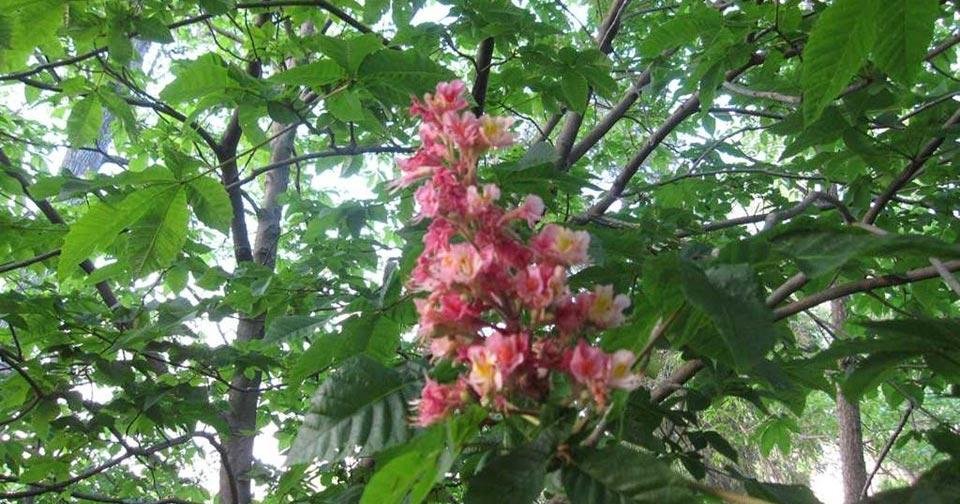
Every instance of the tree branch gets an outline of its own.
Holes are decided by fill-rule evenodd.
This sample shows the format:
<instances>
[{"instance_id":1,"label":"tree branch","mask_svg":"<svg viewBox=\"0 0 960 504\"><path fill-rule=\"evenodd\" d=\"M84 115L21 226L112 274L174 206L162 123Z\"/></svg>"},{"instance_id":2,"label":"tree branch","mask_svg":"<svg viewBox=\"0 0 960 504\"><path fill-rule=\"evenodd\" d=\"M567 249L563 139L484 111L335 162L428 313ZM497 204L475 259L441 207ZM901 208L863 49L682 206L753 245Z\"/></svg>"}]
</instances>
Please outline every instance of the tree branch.
<instances>
[{"instance_id":1,"label":"tree branch","mask_svg":"<svg viewBox=\"0 0 960 504\"><path fill-rule=\"evenodd\" d=\"M914 403L910 399L906 408L893 432L882 448L876 460L874 468L867 477L860 494L861 499L866 498L872 480L881 467L882 464L896 440L903 430L910 416L914 409Z\"/></svg>"},{"instance_id":2,"label":"tree branch","mask_svg":"<svg viewBox=\"0 0 960 504\"><path fill-rule=\"evenodd\" d=\"M19 182L22 191L41 211L51 223L55 224L66 225L66 223L54 207L46 199L39 199L32 196L29 190L30 183L22 173L13 167L12 163L0 147L0 165L4 166L4 172ZM109 285L104 281L100 281L95 286L101 298L108 308L112 310L120 306L117 298ZM96 269L92 262L88 259L80 263L80 267L88 274L92 274Z\"/></svg>"},{"instance_id":3,"label":"tree branch","mask_svg":"<svg viewBox=\"0 0 960 504\"><path fill-rule=\"evenodd\" d=\"M873 290L879 288L901 285L929 279L939 277L939 273L935 267L930 266L911 270L900 274L891 274L875 277L833 286L824 290L774 310L775 319L779 320L825 302L847 296L851 294ZM960 260L954 260L942 263L949 272L960 270Z\"/></svg>"},{"instance_id":4,"label":"tree branch","mask_svg":"<svg viewBox=\"0 0 960 504\"><path fill-rule=\"evenodd\" d=\"M253 9L292 6L317 6L329 12L335 17L363 33L373 33L372 29L357 20L344 11L325 0L267 0L269 1L238 3L234 6L238 9ZM49 70L81 62L95 57L107 51L107 46L101 46L81 54L71 57L45 63L23 71L0 75L0 81L11 80L19 80L24 77L30 77ZM171 30L209 20L215 16L211 14L203 14L169 24L166 27ZM128 34L129 39L137 36L138 32L134 31ZM390 42L386 39L381 37L385 44Z\"/></svg>"},{"instance_id":5,"label":"tree branch","mask_svg":"<svg viewBox=\"0 0 960 504\"><path fill-rule=\"evenodd\" d=\"M473 113L478 117L483 114L487 91L488 87L491 63L494 47L494 37L488 37L481 42L477 50L476 63L476 78L471 92L476 104L473 108Z\"/></svg>"},{"instance_id":6,"label":"tree branch","mask_svg":"<svg viewBox=\"0 0 960 504\"><path fill-rule=\"evenodd\" d=\"M600 24L595 41L599 50L605 54L609 54L612 49L612 41L619 30L621 15L630 0L613 0ZM563 128L557 138L555 144L558 155L558 167L565 171L571 164L568 160L584 116L576 111L570 110L564 115L565 119Z\"/></svg>"},{"instance_id":7,"label":"tree branch","mask_svg":"<svg viewBox=\"0 0 960 504\"><path fill-rule=\"evenodd\" d=\"M900 190L915 177L923 166L933 155L945 140L945 135L940 135L930 140L923 148L888 186L875 201L863 217L862 221L867 224L873 224L882 210L896 194ZM958 108L942 126L943 131L948 129L960 122L960 108Z\"/></svg>"},{"instance_id":8,"label":"tree branch","mask_svg":"<svg viewBox=\"0 0 960 504\"><path fill-rule=\"evenodd\" d=\"M323 158L339 156L348 156L372 153L412 153L413 149L406 147L384 146L353 146L355 147L339 148L315 153L311 153L285 159L254 169L249 175L230 184L225 187L229 190L235 187L244 185L255 179L262 174L280 168L304 161Z\"/></svg>"},{"instance_id":9,"label":"tree branch","mask_svg":"<svg viewBox=\"0 0 960 504\"><path fill-rule=\"evenodd\" d=\"M118 465L125 460L135 456L147 456L187 442L196 437L202 437L208 440L212 439L210 434L202 432L195 432L159 443L149 448L126 450L124 454L84 471L77 475L60 482L52 484L34 484L34 488L16 492L0 492L0 498L17 499L39 495L62 490L75 483L88 479L104 472L109 469ZM225 454L221 453L221 458Z\"/></svg>"},{"instance_id":10,"label":"tree branch","mask_svg":"<svg viewBox=\"0 0 960 504\"><path fill-rule=\"evenodd\" d=\"M31 265L59 255L60 253L60 249L55 249L57 250L50 251L25 260L7 263L0 265L0 273L4 273L21 268L30 266Z\"/></svg>"},{"instance_id":11,"label":"tree branch","mask_svg":"<svg viewBox=\"0 0 960 504\"><path fill-rule=\"evenodd\" d=\"M755 90L730 82L725 82L721 85L725 89L739 95L755 98L771 100L795 106L801 104L801 97L770 91Z\"/></svg>"}]
</instances>

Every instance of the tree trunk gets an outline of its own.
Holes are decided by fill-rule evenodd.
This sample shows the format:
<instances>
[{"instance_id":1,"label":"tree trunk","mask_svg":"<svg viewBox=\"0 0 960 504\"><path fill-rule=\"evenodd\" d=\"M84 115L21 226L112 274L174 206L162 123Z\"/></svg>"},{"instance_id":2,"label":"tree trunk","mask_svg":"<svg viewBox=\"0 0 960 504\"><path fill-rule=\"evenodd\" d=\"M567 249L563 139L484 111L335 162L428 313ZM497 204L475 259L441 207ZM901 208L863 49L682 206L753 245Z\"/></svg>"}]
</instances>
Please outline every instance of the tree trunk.
<instances>
[{"instance_id":1,"label":"tree trunk","mask_svg":"<svg viewBox=\"0 0 960 504\"><path fill-rule=\"evenodd\" d=\"M104 110L101 124L95 145L101 152L76 148L72 148L66 153L61 166L61 170L69 170L73 175L80 177L89 171L98 172L100 168L109 159L102 153L107 151L112 142L110 130L114 117L109 111ZM134 39L133 44L137 57L130 62L128 66L132 68L137 68L142 65L143 57L151 45L149 41Z\"/></svg>"},{"instance_id":2,"label":"tree trunk","mask_svg":"<svg viewBox=\"0 0 960 504\"><path fill-rule=\"evenodd\" d=\"M836 396L836 413L838 424L838 437L845 504L853 503L860 500L860 494L866 480L866 470L863 452L862 427L860 411L858 403L847 399L838 385ZM838 333L846 317L844 300L840 299L831 302L832 324ZM841 371L848 372L852 369L852 363L845 359L840 362Z\"/></svg>"},{"instance_id":3,"label":"tree trunk","mask_svg":"<svg viewBox=\"0 0 960 504\"><path fill-rule=\"evenodd\" d=\"M249 504L252 500L252 489L249 474L254 462L253 447L256 435L257 411L262 377L259 371L249 378L240 373L231 380L231 389L228 397L229 411L226 417L231 434L223 443L226 451L228 464L221 465L219 488L221 504ZM287 190L289 183L289 165L264 173L264 192L257 218L257 226L252 253L253 262L271 269L275 267L283 205L279 203L280 196ZM296 127L280 135L288 125L275 122L270 131L270 136L278 135L271 143L270 164L284 161L293 156ZM264 334L264 319L262 313L254 316L242 315L239 319L236 342L243 342L262 338ZM301 27L301 33L307 35L313 33L313 24L308 22ZM295 66L295 61L287 60L287 68ZM236 484L237 494L234 498L233 480ZM233 471L232 475L227 471L228 467Z\"/></svg>"}]
</instances>

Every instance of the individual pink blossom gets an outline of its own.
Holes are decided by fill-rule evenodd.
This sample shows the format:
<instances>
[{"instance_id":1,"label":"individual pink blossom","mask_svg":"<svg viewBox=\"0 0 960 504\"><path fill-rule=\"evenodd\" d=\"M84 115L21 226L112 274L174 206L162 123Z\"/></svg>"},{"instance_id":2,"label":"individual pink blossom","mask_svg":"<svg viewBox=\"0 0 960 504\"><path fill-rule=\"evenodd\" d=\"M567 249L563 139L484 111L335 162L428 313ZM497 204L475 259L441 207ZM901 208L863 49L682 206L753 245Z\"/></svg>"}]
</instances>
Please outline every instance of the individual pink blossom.
<instances>
[{"instance_id":1,"label":"individual pink blossom","mask_svg":"<svg viewBox=\"0 0 960 504\"><path fill-rule=\"evenodd\" d=\"M496 364L504 379L505 379L519 366L524 362L526 354L529 348L529 339L527 335L523 333L505 336L498 331L487 338L485 345L495 357Z\"/></svg>"},{"instance_id":2,"label":"individual pink blossom","mask_svg":"<svg viewBox=\"0 0 960 504\"><path fill-rule=\"evenodd\" d=\"M588 252L590 236L586 231L576 231L554 224L548 224L542 231L531 240L532 248L546 258L567 265L574 265L586 263L589 259Z\"/></svg>"},{"instance_id":3,"label":"individual pink blossom","mask_svg":"<svg viewBox=\"0 0 960 504\"><path fill-rule=\"evenodd\" d=\"M469 340L461 335L449 335L430 338L430 342L429 349L432 359L452 358L456 358L460 355L460 350L469 344Z\"/></svg>"},{"instance_id":4,"label":"individual pink blossom","mask_svg":"<svg viewBox=\"0 0 960 504\"><path fill-rule=\"evenodd\" d=\"M557 302L557 307L555 313L555 323L559 331L563 335L570 335L575 334L582 329L587 319L587 312L589 305L585 302L581 296L571 296L567 295L560 298Z\"/></svg>"},{"instance_id":5,"label":"individual pink blossom","mask_svg":"<svg viewBox=\"0 0 960 504\"><path fill-rule=\"evenodd\" d=\"M415 191L414 198L420 208L420 218L428 217L432 218L437 216L440 208L440 201L435 187L430 182L422 185Z\"/></svg>"},{"instance_id":6,"label":"individual pink blossom","mask_svg":"<svg viewBox=\"0 0 960 504\"><path fill-rule=\"evenodd\" d=\"M628 350L622 349L613 353L609 359L609 366L607 380L608 385L613 388L617 388L630 391L636 389L640 384L640 377L632 373L631 369L636 360L634 353Z\"/></svg>"},{"instance_id":7,"label":"individual pink blossom","mask_svg":"<svg viewBox=\"0 0 960 504\"><path fill-rule=\"evenodd\" d=\"M472 112L467 111L460 114L453 112L447 112L442 115L442 125L444 133L461 149L469 149L473 147L479 138L479 128L480 123Z\"/></svg>"},{"instance_id":8,"label":"individual pink blossom","mask_svg":"<svg viewBox=\"0 0 960 504\"><path fill-rule=\"evenodd\" d=\"M519 207L504 214L502 222L508 222L514 220L525 220L531 229L543 216L545 209L544 203L540 197L532 194L526 196L523 204Z\"/></svg>"},{"instance_id":9,"label":"individual pink blossom","mask_svg":"<svg viewBox=\"0 0 960 504\"><path fill-rule=\"evenodd\" d=\"M515 276L517 296L529 307L535 309L543 309L549 306L561 295L566 291L564 267L545 264L538 265L532 264Z\"/></svg>"},{"instance_id":10,"label":"individual pink blossom","mask_svg":"<svg viewBox=\"0 0 960 504\"><path fill-rule=\"evenodd\" d=\"M472 389L480 396L482 402L487 401L495 394L502 390L503 386L503 376L496 363L496 355L489 349L485 346L477 344L470 347L467 352L467 357L471 365L469 375L467 380Z\"/></svg>"},{"instance_id":11,"label":"individual pink blossom","mask_svg":"<svg viewBox=\"0 0 960 504\"><path fill-rule=\"evenodd\" d=\"M569 371L572 377L578 382L582 384L590 384L605 383L607 377L609 357L601 349L588 345L582 338L571 352L569 359Z\"/></svg>"},{"instance_id":12,"label":"individual pink blossom","mask_svg":"<svg viewBox=\"0 0 960 504\"><path fill-rule=\"evenodd\" d=\"M426 427L443 419L465 403L466 393L466 385L461 379L451 384L441 384L431 379L427 379L426 383L422 390L420 399L416 402L418 414L414 422L417 426Z\"/></svg>"},{"instance_id":13,"label":"individual pink blossom","mask_svg":"<svg viewBox=\"0 0 960 504\"><path fill-rule=\"evenodd\" d=\"M487 211L500 197L500 190L495 184L485 184L481 190L476 186L472 185L467 188L467 203L466 207L468 215L477 216Z\"/></svg>"},{"instance_id":14,"label":"individual pink blossom","mask_svg":"<svg viewBox=\"0 0 960 504\"><path fill-rule=\"evenodd\" d=\"M471 243L458 243L450 246L448 250L442 253L439 258L437 273L440 282L447 285L458 284L469 284L492 259L491 253L481 254Z\"/></svg>"},{"instance_id":15,"label":"individual pink blossom","mask_svg":"<svg viewBox=\"0 0 960 504\"><path fill-rule=\"evenodd\" d=\"M598 327L603 329L616 327L622 324L624 320L623 312L630 304L629 298L623 294L614 295L613 287L610 285L602 285L594 287L596 288L589 298L590 304L588 312L588 320Z\"/></svg>"},{"instance_id":16,"label":"individual pink blossom","mask_svg":"<svg viewBox=\"0 0 960 504\"><path fill-rule=\"evenodd\" d=\"M483 115L479 121L479 130L482 137L486 144L493 147L503 147L511 145L514 141L509 129L513 122L513 118Z\"/></svg>"}]
</instances>

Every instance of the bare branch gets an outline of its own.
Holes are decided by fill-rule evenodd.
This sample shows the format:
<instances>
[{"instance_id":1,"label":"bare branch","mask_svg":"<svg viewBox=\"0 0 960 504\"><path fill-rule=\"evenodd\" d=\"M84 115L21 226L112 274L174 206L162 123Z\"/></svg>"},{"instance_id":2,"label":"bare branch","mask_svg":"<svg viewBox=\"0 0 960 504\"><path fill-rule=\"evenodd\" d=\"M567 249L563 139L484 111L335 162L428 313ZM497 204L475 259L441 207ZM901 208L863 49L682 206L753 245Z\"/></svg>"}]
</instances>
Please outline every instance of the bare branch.
<instances>
[{"instance_id":1,"label":"bare branch","mask_svg":"<svg viewBox=\"0 0 960 504\"><path fill-rule=\"evenodd\" d=\"M722 85L723 88L736 94L754 98L767 99L787 104L793 106L799 105L801 101L801 97L770 91L755 90L730 82L724 82Z\"/></svg>"},{"instance_id":2,"label":"bare branch","mask_svg":"<svg viewBox=\"0 0 960 504\"><path fill-rule=\"evenodd\" d=\"M21 268L30 266L31 265L59 255L60 253L60 248L52 251L27 259L21 261L11 262L0 265L0 273L4 273Z\"/></svg>"},{"instance_id":3,"label":"bare branch","mask_svg":"<svg viewBox=\"0 0 960 504\"><path fill-rule=\"evenodd\" d=\"M897 193L901 189L915 177L923 166L933 155L945 140L945 135L940 135L930 140L923 148L888 186L874 202L862 219L863 223L873 224L881 211ZM958 108L942 126L943 131L948 129L960 122L960 108Z\"/></svg>"},{"instance_id":4,"label":"bare branch","mask_svg":"<svg viewBox=\"0 0 960 504\"><path fill-rule=\"evenodd\" d=\"M855 293L868 291L880 288L901 285L939 277L939 273L934 266L910 270L900 274L890 274L833 286L822 291L804 298L780 308L774 310L775 318L779 320L804 310L831 300L847 296ZM954 260L943 263L944 267L951 272L960 270L960 260Z\"/></svg>"},{"instance_id":5,"label":"bare branch","mask_svg":"<svg viewBox=\"0 0 960 504\"><path fill-rule=\"evenodd\" d=\"M243 185L255 179L262 174L286 166L308 160L339 156L350 156L371 153L410 153L414 150L408 147L390 146L353 146L355 147L340 148L319 152L306 154L278 161L253 170L249 175L226 186L228 190Z\"/></svg>"},{"instance_id":6,"label":"bare branch","mask_svg":"<svg viewBox=\"0 0 960 504\"><path fill-rule=\"evenodd\" d=\"M910 400L896 427L882 448L876 459L875 467L867 477L860 494L861 499L866 498L872 480L881 467L882 464L896 440L902 432L909 418L915 407L914 402Z\"/></svg>"},{"instance_id":7,"label":"bare branch","mask_svg":"<svg viewBox=\"0 0 960 504\"><path fill-rule=\"evenodd\" d=\"M960 281L958 281L956 277L945 265L941 260L935 257L931 257L928 259L950 289L960 297Z\"/></svg>"},{"instance_id":8,"label":"bare branch","mask_svg":"<svg viewBox=\"0 0 960 504\"><path fill-rule=\"evenodd\" d=\"M491 62L494 48L494 37L488 37L481 42L477 50L476 62L477 66L476 71L477 75L472 90L472 95L476 104L473 111L476 116L482 115L484 110L491 66Z\"/></svg>"}]
</instances>

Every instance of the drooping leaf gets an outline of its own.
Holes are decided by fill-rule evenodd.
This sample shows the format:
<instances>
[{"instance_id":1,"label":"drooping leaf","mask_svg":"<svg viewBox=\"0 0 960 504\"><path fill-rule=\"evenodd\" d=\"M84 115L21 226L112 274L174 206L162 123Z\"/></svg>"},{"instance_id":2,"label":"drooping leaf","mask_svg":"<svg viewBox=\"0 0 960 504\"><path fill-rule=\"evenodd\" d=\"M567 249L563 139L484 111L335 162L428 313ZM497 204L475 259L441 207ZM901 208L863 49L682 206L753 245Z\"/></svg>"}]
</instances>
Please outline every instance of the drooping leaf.
<instances>
[{"instance_id":1,"label":"drooping leaf","mask_svg":"<svg viewBox=\"0 0 960 504\"><path fill-rule=\"evenodd\" d=\"M222 183L210 177L203 176L190 181L186 188L189 202L200 221L206 225L225 233L228 231L233 216L230 201Z\"/></svg>"},{"instance_id":2,"label":"drooping leaf","mask_svg":"<svg viewBox=\"0 0 960 504\"><path fill-rule=\"evenodd\" d=\"M103 117L102 106L98 97L93 93L76 102L73 106L67 121L67 133L69 141L73 146L84 147L92 145L98 139Z\"/></svg>"},{"instance_id":3,"label":"drooping leaf","mask_svg":"<svg viewBox=\"0 0 960 504\"><path fill-rule=\"evenodd\" d=\"M270 81L292 85L301 85L310 87L315 89L321 86L335 82L341 78L344 74L342 67L332 60L325 59L320 61L299 65L274 75L269 78Z\"/></svg>"},{"instance_id":4,"label":"drooping leaf","mask_svg":"<svg viewBox=\"0 0 960 504\"><path fill-rule=\"evenodd\" d=\"M939 2L935 0L889 0L883 3L883 10L878 18L876 42L873 50L874 60L879 67L892 78L905 85L911 85L933 37L934 25L939 9Z\"/></svg>"},{"instance_id":5,"label":"drooping leaf","mask_svg":"<svg viewBox=\"0 0 960 504\"><path fill-rule=\"evenodd\" d=\"M499 504L505 502L520 504L528 504L536 501L543 488L549 454L535 446L526 446L494 458L488 462L479 473L470 478L464 502L468 504Z\"/></svg>"},{"instance_id":6,"label":"drooping leaf","mask_svg":"<svg viewBox=\"0 0 960 504\"><path fill-rule=\"evenodd\" d=\"M349 74L356 74L359 67L367 56L381 48L382 44L378 36L374 34L365 34L350 38L342 38L319 35L316 39L323 53L335 62Z\"/></svg>"},{"instance_id":7,"label":"drooping leaf","mask_svg":"<svg viewBox=\"0 0 960 504\"><path fill-rule=\"evenodd\" d=\"M718 330L723 344L723 350L715 357L740 370L747 370L761 360L772 347L775 341L775 333L772 312L766 308L757 295L753 271L747 265L723 265L704 271L691 261L682 261L681 266L682 288L687 300L706 314Z\"/></svg>"},{"instance_id":8,"label":"drooping leaf","mask_svg":"<svg viewBox=\"0 0 960 504\"><path fill-rule=\"evenodd\" d=\"M95 251L102 250L113 242L121 231L137 221L164 200L169 201L173 194L180 190L177 184L157 184L131 193L122 201L114 205L103 202L94 203L77 222L70 226L70 230L64 239L58 266L58 277L62 280L75 271L79 263L86 259Z\"/></svg>"},{"instance_id":9,"label":"drooping leaf","mask_svg":"<svg viewBox=\"0 0 960 504\"><path fill-rule=\"evenodd\" d=\"M398 448L382 461L378 461L382 464L366 486L359 504L376 504L392 502L415 504L423 502L437 481L445 475L461 450L465 442L475 434L485 414L481 408L475 407L453 417L445 422L433 426L406 445Z\"/></svg>"},{"instance_id":10,"label":"drooping leaf","mask_svg":"<svg viewBox=\"0 0 960 504\"><path fill-rule=\"evenodd\" d=\"M326 333L319 335L302 355L291 372L293 379L298 381L338 363L350 357L361 353L381 361L387 360L395 349L399 338L399 330L396 323L384 317L376 315L353 316L343 322L339 331L334 333Z\"/></svg>"},{"instance_id":11,"label":"drooping leaf","mask_svg":"<svg viewBox=\"0 0 960 504\"><path fill-rule=\"evenodd\" d=\"M381 50L366 57L360 67L358 73L360 79L366 87L381 99L386 99L394 103L402 103L408 101L410 95L419 95L432 89L437 82L449 79L452 75L450 71L441 66L425 55L415 50L398 51L394 50Z\"/></svg>"},{"instance_id":12,"label":"drooping leaf","mask_svg":"<svg viewBox=\"0 0 960 504\"><path fill-rule=\"evenodd\" d=\"M342 121L347 122L354 122L364 120L363 108L359 97L357 93L352 91L345 91L333 95L327 99L326 104L327 108L333 116Z\"/></svg>"},{"instance_id":13,"label":"drooping leaf","mask_svg":"<svg viewBox=\"0 0 960 504\"><path fill-rule=\"evenodd\" d=\"M681 477L673 472L666 464L649 455L620 446L612 446L607 448L597 449L586 449L574 454L573 464L562 469L563 486L572 504L623 504L646 503L652 504L685 503L698 502L685 485Z\"/></svg>"},{"instance_id":14,"label":"drooping leaf","mask_svg":"<svg viewBox=\"0 0 960 504\"><path fill-rule=\"evenodd\" d=\"M228 70L223 64L219 57L213 54L206 54L192 61L183 62L173 67L177 78L160 91L160 98L169 103L175 104L224 92L236 83L230 76Z\"/></svg>"},{"instance_id":15,"label":"drooping leaf","mask_svg":"<svg viewBox=\"0 0 960 504\"><path fill-rule=\"evenodd\" d=\"M873 0L837 0L827 7L820 15L803 50L803 64L800 82L803 89L803 115L805 124L812 124L831 101L837 97L866 60L876 38L875 21L880 3Z\"/></svg>"},{"instance_id":16,"label":"drooping leaf","mask_svg":"<svg viewBox=\"0 0 960 504\"><path fill-rule=\"evenodd\" d=\"M311 408L288 455L288 464L305 463L318 460L324 463L333 463L349 456L368 456L386 448L405 442L411 435L407 411L407 405L416 392L410 388L414 383L397 372L366 356L361 355L348 360L320 386L311 403Z\"/></svg>"},{"instance_id":17,"label":"drooping leaf","mask_svg":"<svg viewBox=\"0 0 960 504\"><path fill-rule=\"evenodd\" d=\"M128 241L127 261L130 266L130 271L134 278L142 277L146 273L165 267L174 260L186 241L189 215L185 190L181 188L175 191L163 193L162 198L155 201L153 206L143 217L130 226L130 235Z\"/></svg>"}]
</instances>

